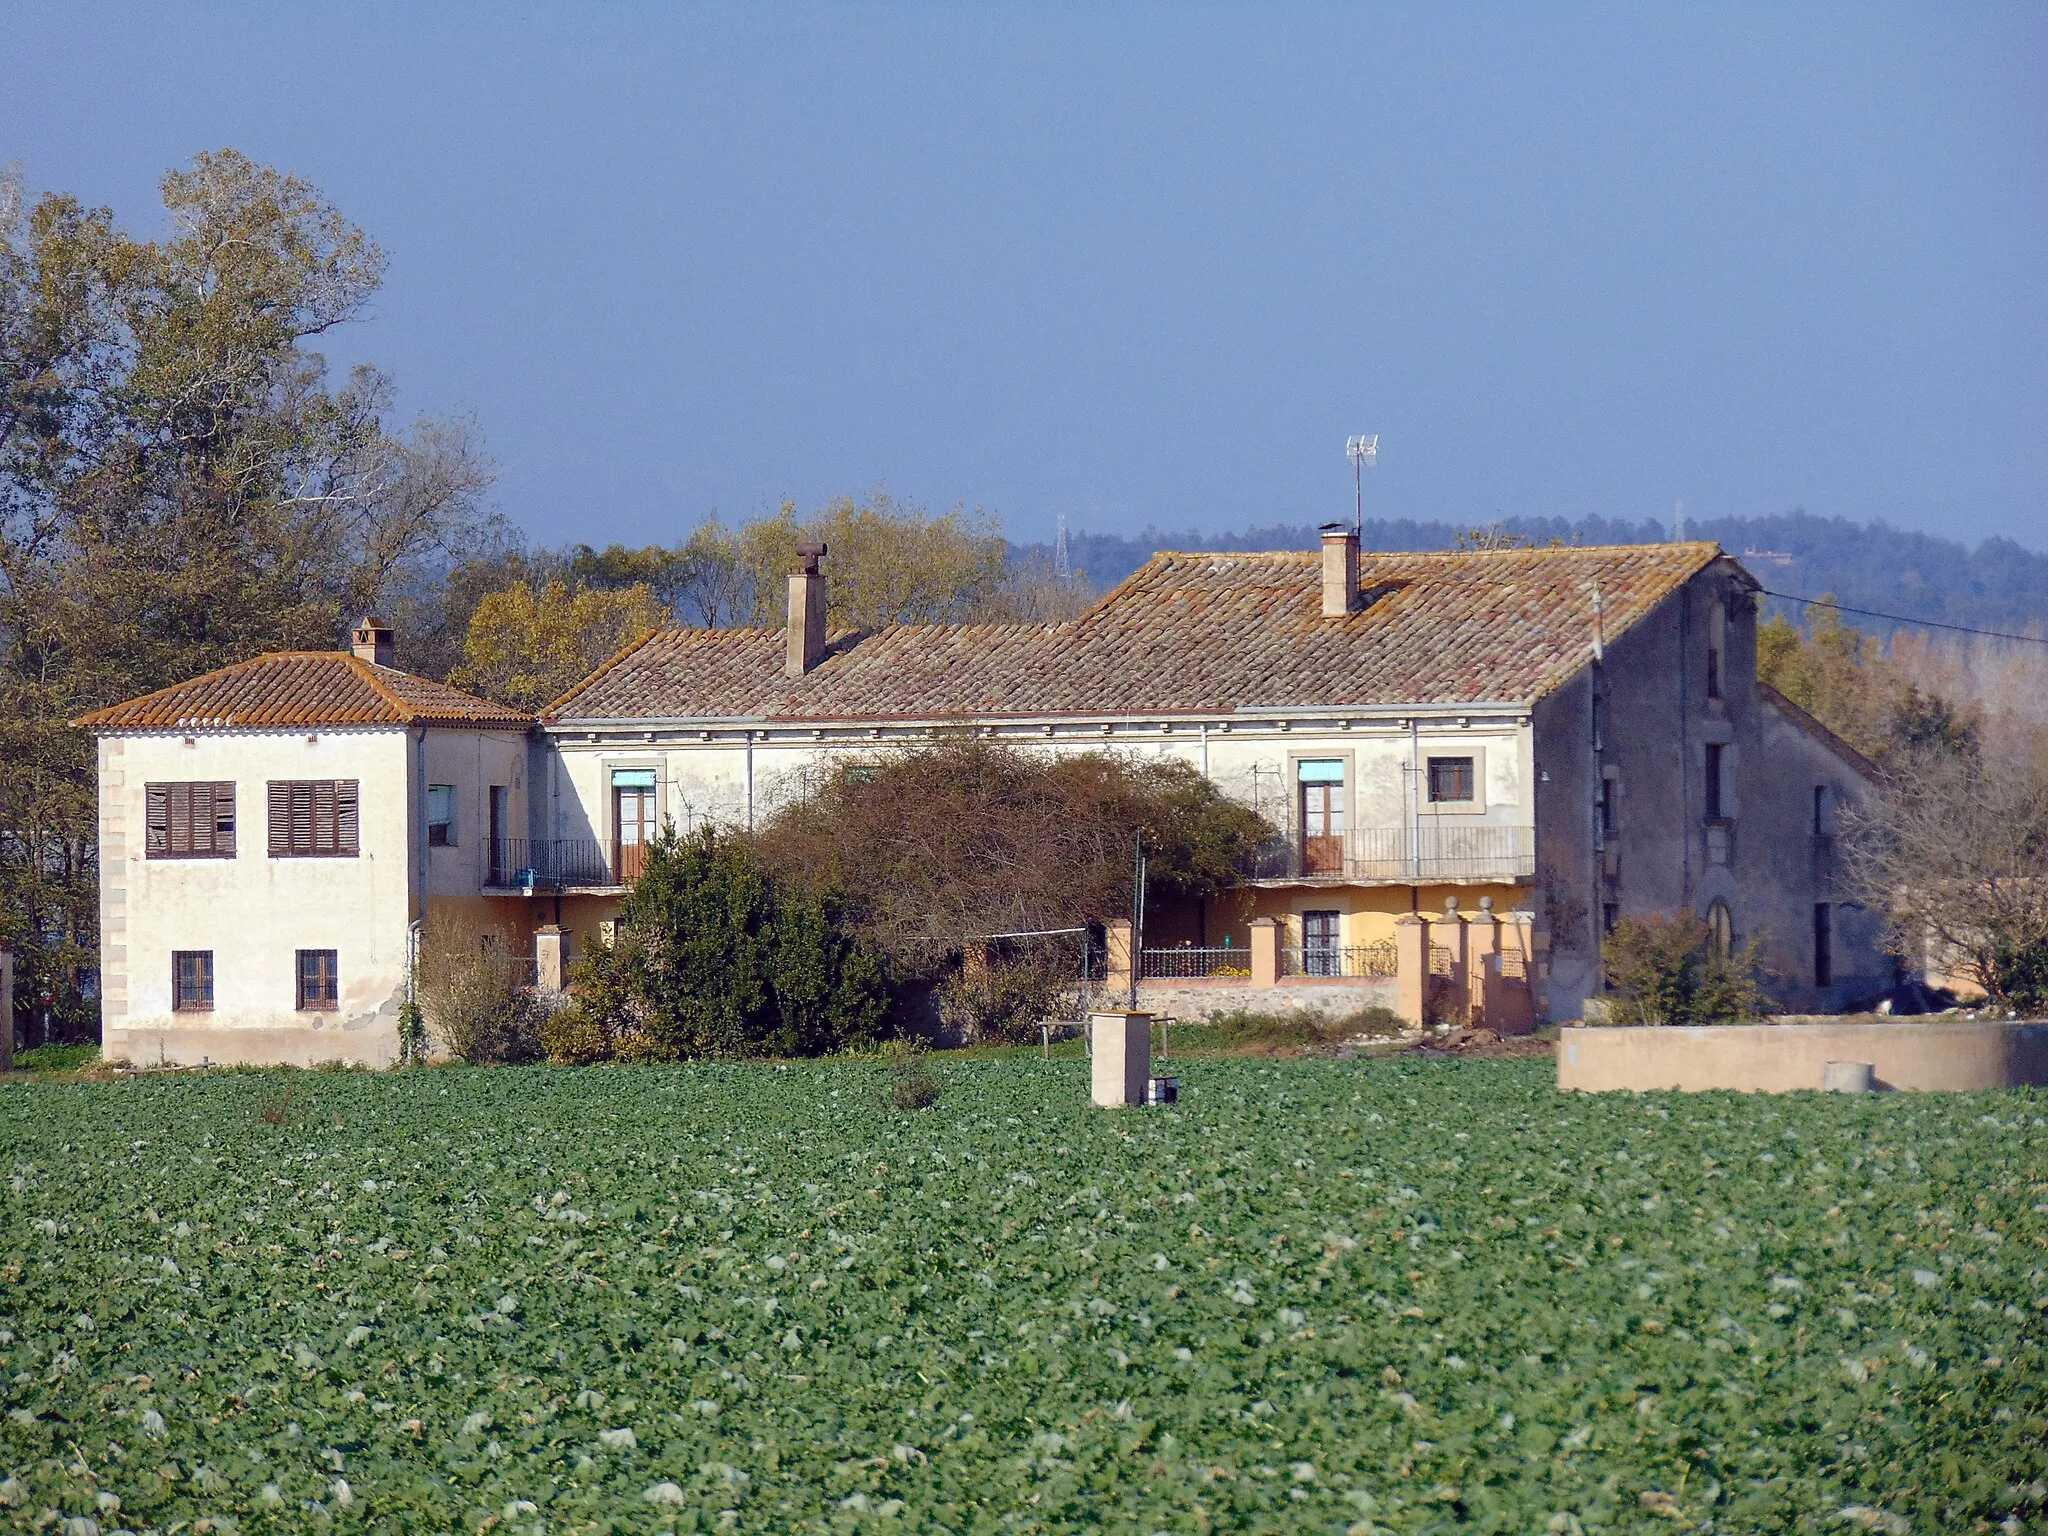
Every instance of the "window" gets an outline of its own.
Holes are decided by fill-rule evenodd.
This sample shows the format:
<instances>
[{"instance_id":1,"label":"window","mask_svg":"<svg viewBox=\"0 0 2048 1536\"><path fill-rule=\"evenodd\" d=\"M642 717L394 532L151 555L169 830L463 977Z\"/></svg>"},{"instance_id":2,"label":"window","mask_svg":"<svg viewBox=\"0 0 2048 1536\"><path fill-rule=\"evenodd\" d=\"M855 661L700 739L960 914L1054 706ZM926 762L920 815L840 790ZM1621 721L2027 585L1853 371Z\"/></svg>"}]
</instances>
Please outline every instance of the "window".
<instances>
[{"instance_id":1,"label":"window","mask_svg":"<svg viewBox=\"0 0 2048 1536\"><path fill-rule=\"evenodd\" d=\"M427 798L427 842L430 847L454 846L456 842L455 815L455 803L456 791L454 785L428 785Z\"/></svg>"},{"instance_id":2,"label":"window","mask_svg":"<svg viewBox=\"0 0 2048 1536\"><path fill-rule=\"evenodd\" d=\"M1602 905L1602 929L1604 934L1612 934L1620 921L1620 904L1613 902L1607 902Z\"/></svg>"},{"instance_id":3,"label":"window","mask_svg":"<svg viewBox=\"0 0 2048 1536\"><path fill-rule=\"evenodd\" d=\"M317 781L270 781L268 787L268 844L270 857L356 857L358 853L358 780L321 780Z\"/></svg>"},{"instance_id":4,"label":"window","mask_svg":"<svg viewBox=\"0 0 2048 1536\"><path fill-rule=\"evenodd\" d=\"M1827 814L1828 788L1825 784L1818 784L1813 787L1812 824L1812 832L1816 838L1827 834Z\"/></svg>"},{"instance_id":5,"label":"window","mask_svg":"<svg viewBox=\"0 0 2048 1536\"><path fill-rule=\"evenodd\" d=\"M149 858L233 857L235 853L235 785L231 782L196 781L146 784L146 853Z\"/></svg>"},{"instance_id":6,"label":"window","mask_svg":"<svg viewBox=\"0 0 2048 1536\"><path fill-rule=\"evenodd\" d=\"M1718 647L1710 646L1706 654L1706 690L1708 699L1722 699L1721 651Z\"/></svg>"},{"instance_id":7,"label":"window","mask_svg":"<svg viewBox=\"0 0 2048 1536\"><path fill-rule=\"evenodd\" d=\"M1725 748L1723 744L1711 743L1705 746L1704 793L1704 815L1709 820L1724 820L1723 775Z\"/></svg>"},{"instance_id":8,"label":"window","mask_svg":"<svg viewBox=\"0 0 2048 1536\"><path fill-rule=\"evenodd\" d=\"M214 999L213 978L213 954L209 951L173 951L173 1007L175 1011L211 1011Z\"/></svg>"},{"instance_id":9,"label":"window","mask_svg":"<svg viewBox=\"0 0 2048 1536\"><path fill-rule=\"evenodd\" d=\"M1727 617L1727 604L1717 600L1710 606L1706 658L1706 693L1709 700L1720 700L1723 696L1723 657L1726 639Z\"/></svg>"},{"instance_id":10,"label":"window","mask_svg":"<svg viewBox=\"0 0 2048 1536\"><path fill-rule=\"evenodd\" d=\"M1733 955L1733 939L1732 914L1726 901L1716 899L1709 908L1706 919L1709 932L1709 943L1714 955L1721 960L1728 960Z\"/></svg>"},{"instance_id":11,"label":"window","mask_svg":"<svg viewBox=\"0 0 2048 1536\"><path fill-rule=\"evenodd\" d=\"M1817 903L1814 908L1813 922L1814 964L1816 986L1826 987L1832 984L1832 906L1826 903Z\"/></svg>"},{"instance_id":12,"label":"window","mask_svg":"<svg viewBox=\"0 0 2048 1536\"><path fill-rule=\"evenodd\" d=\"M1614 836L1617 821L1616 804L1616 781L1610 777L1603 777L1600 783L1597 808L1599 829L1603 839Z\"/></svg>"},{"instance_id":13,"label":"window","mask_svg":"<svg viewBox=\"0 0 2048 1536\"><path fill-rule=\"evenodd\" d=\"M1431 803L1451 803L1472 802L1476 797L1475 758L1467 757L1430 757L1427 767L1428 798Z\"/></svg>"},{"instance_id":14,"label":"window","mask_svg":"<svg viewBox=\"0 0 2048 1536\"><path fill-rule=\"evenodd\" d=\"M333 950L299 950L297 954L297 986L296 1007L301 1011L330 1011L338 1008L338 952Z\"/></svg>"},{"instance_id":15,"label":"window","mask_svg":"<svg viewBox=\"0 0 2048 1536\"><path fill-rule=\"evenodd\" d=\"M1304 939L1303 974L1311 976L1338 976L1342 974L1342 956L1340 944L1341 914L1337 910L1324 911L1308 911L1303 913L1303 933Z\"/></svg>"}]
</instances>

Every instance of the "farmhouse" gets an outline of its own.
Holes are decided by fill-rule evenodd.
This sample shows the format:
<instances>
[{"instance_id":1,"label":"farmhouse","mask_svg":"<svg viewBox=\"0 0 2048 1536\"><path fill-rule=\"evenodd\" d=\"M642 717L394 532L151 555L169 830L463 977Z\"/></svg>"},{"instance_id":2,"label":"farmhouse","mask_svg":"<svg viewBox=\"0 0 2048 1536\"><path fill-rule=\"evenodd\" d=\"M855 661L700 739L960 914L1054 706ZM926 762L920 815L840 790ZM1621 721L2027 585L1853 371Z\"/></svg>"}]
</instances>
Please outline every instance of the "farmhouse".
<instances>
[{"instance_id":1,"label":"farmhouse","mask_svg":"<svg viewBox=\"0 0 2048 1536\"><path fill-rule=\"evenodd\" d=\"M864 634L827 631L827 550L806 549L781 628L661 631L616 657L535 720L380 665L381 627L366 620L353 655L266 657L83 719L101 737L106 1049L138 1059L389 1059L411 928L432 905L460 902L554 978L567 946L601 939L659 826L755 825L831 763L963 730L1049 753L1108 750L1181 757L1281 829L1234 890L1206 903L1148 912L1143 934L1111 933L1112 965L1138 968L1149 998L1210 986L1378 991L1412 1017L1450 1010L1508 1027L1575 1015L1598 986L1598 937L1624 913L1697 908L1726 945L1756 939L1787 1007L1824 1010L1881 991L1891 978L1870 916L1841 899L1831 855L1836 808L1863 785L1867 764L1754 676L1756 582L1712 543L1365 555L1348 529L1330 528L1318 553L1160 554L1079 619L1054 625L907 625ZM201 805L263 806L265 835L200 848Z\"/></svg>"}]
</instances>

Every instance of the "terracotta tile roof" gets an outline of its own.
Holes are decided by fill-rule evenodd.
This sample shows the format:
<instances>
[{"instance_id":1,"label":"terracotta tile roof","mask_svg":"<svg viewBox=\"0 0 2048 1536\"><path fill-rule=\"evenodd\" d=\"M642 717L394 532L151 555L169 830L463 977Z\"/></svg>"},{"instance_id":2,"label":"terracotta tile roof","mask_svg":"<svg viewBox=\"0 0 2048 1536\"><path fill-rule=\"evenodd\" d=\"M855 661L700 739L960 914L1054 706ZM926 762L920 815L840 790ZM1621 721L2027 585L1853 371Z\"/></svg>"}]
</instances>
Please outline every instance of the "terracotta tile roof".
<instances>
[{"instance_id":1,"label":"terracotta tile roof","mask_svg":"<svg viewBox=\"0 0 2048 1536\"><path fill-rule=\"evenodd\" d=\"M1229 712L1241 709L1533 701L1576 672L1589 657L1596 585L1610 641L1722 553L1711 543L1428 554L1367 552L1361 559L1366 606L1343 619L1321 617L1319 552L1159 554L1078 620L1056 625L930 625L835 636L826 659L801 679L783 676L784 630L663 630L618 656L542 714L547 721L742 718L801 721Z\"/></svg>"},{"instance_id":2,"label":"terracotta tile roof","mask_svg":"<svg viewBox=\"0 0 2048 1536\"><path fill-rule=\"evenodd\" d=\"M522 729L532 725L534 716L405 672L367 662L347 651L270 653L77 718L73 725L95 731L420 724L459 725L496 729Z\"/></svg>"}]
</instances>

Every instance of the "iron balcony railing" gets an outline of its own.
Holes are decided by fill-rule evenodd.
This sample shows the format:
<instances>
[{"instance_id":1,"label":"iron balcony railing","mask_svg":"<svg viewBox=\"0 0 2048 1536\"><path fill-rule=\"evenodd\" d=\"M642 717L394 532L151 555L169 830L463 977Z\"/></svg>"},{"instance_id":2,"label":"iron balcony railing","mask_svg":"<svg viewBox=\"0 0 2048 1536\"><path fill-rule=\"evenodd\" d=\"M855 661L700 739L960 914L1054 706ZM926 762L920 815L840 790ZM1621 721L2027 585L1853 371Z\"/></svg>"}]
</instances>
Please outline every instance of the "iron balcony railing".
<instances>
[{"instance_id":1,"label":"iron balcony railing","mask_svg":"<svg viewBox=\"0 0 2048 1536\"><path fill-rule=\"evenodd\" d=\"M1226 947L1182 947L1142 950L1141 978L1146 979L1249 978L1251 954L1248 948Z\"/></svg>"},{"instance_id":2,"label":"iron balcony railing","mask_svg":"<svg viewBox=\"0 0 2048 1536\"><path fill-rule=\"evenodd\" d=\"M1363 979L1391 979L1397 975L1396 947L1391 940L1375 944L1359 946L1320 946L1282 947L1279 958L1281 976Z\"/></svg>"},{"instance_id":3,"label":"iron balcony railing","mask_svg":"<svg viewBox=\"0 0 2048 1536\"><path fill-rule=\"evenodd\" d=\"M1518 879L1534 876L1536 863L1534 829L1523 826L1426 824L1419 828L1364 828L1333 838L1305 838L1298 835L1275 838L1260 847L1247 862L1246 877L1263 880L1318 878L1396 883L1444 880Z\"/></svg>"},{"instance_id":4,"label":"iron balcony railing","mask_svg":"<svg viewBox=\"0 0 2048 1536\"><path fill-rule=\"evenodd\" d=\"M486 885L493 888L526 889L571 886L609 886L615 882L602 844L593 839L537 839L501 838L492 840Z\"/></svg>"}]
</instances>

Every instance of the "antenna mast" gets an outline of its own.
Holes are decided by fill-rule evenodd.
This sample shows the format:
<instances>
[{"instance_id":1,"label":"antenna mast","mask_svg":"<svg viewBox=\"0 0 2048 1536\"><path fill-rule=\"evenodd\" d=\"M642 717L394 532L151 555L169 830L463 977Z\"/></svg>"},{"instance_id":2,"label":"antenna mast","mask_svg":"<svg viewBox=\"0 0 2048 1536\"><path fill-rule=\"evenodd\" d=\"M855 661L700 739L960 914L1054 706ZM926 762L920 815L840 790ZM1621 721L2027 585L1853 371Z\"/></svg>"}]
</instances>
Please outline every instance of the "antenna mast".
<instances>
[{"instance_id":1,"label":"antenna mast","mask_svg":"<svg viewBox=\"0 0 2048 1536\"><path fill-rule=\"evenodd\" d=\"M1070 565L1066 514L1062 512L1057 515L1054 551L1054 561L1055 575L1062 581L1067 580L1071 574Z\"/></svg>"},{"instance_id":2,"label":"antenna mast","mask_svg":"<svg viewBox=\"0 0 2048 1536\"><path fill-rule=\"evenodd\" d=\"M1354 435L1347 439L1346 451L1354 466L1354 489L1355 493L1354 532L1362 536L1362 469L1376 464L1378 438L1375 434L1370 436Z\"/></svg>"}]
</instances>

